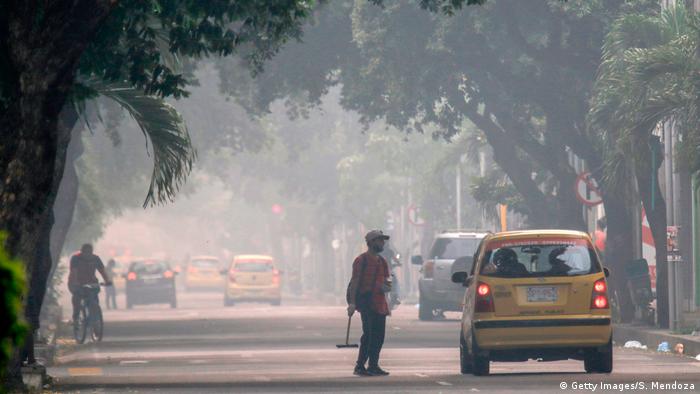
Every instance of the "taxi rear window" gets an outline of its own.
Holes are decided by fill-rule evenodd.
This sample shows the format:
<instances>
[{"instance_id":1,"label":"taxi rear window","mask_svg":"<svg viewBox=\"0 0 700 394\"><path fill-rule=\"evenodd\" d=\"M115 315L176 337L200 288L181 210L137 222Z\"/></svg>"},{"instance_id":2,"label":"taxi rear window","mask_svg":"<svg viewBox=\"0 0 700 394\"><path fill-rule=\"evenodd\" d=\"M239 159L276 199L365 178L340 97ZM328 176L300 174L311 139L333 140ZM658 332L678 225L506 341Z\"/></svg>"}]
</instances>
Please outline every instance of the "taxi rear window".
<instances>
[{"instance_id":1,"label":"taxi rear window","mask_svg":"<svg viewBox=\"0 0 700 394\"><path fill-rule=\"evenodd\" d=\"M595 253L590 245L584 240L543 241L538 240L531 243L524 242L510 243L504 243L486 251L480 266L480 274L486 276L509 278L567 276L579 276L600 272L601 268Z\"/></svg>"},{"instance_id":2,"label":"taxi rear window","mask_svg":"<svg viewBox=\"0 0 700 394\"><path fill-rule=\"evenodd\" d=\"M219 263L217 260L209 259L199 259L191 261L191 265L192 265L199 268L214 268L218 269L219 267Z\"/></svg>"},{"instance_id":3,"label":"taxi rear window","mask_svg":"<svg viewBox=\"0 0 700 394\"><path fill-rule=\"evenodd\" d=\"M243 272L269 272L273 270L273 266L271 262L267 261L263 261L257 262L249 261L251 262L236 262L234 266L235 270Z\"/></svg>"}]
</instances>

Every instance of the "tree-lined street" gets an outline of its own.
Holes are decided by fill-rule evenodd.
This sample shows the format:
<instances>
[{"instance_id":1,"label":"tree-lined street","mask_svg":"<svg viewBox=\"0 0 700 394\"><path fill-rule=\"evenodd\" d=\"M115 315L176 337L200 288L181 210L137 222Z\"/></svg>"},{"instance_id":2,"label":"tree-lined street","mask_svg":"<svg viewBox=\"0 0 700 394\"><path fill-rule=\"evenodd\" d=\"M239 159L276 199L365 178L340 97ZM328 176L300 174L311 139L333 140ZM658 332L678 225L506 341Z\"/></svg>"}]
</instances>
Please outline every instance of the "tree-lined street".
<instances>
[{"instance_id":1,"label":"tree-lined street","mask_svg":"<svg viewBox=\"0 0 700 394\"><path fill-rule=\"evenodd\" d=\"M700 363L691 358L615 347L615 372L610 375L587 375L580 361L509 363L494 363L491 377L477 377L459 374L457 339L459 327L459 313L448 313L445 321L419 322L415 305L406 305L398 308L387 323L387 339L381 365L392 374L386 378L362 378L351 375L357 349L336 349L335 344L343 342L346 321L344 307L324 306L310 300L291 300L279 307L245 304L231 308L221 308L219 293L190 293L181 295L181 308L173 311L165 307L137 307L132 310L105 311L106 326L104 342L74 346L70 340L64 340L55 366L49 369L60 392L92 391L108 393L139 392L208 393L241 392L474 392L560 392L560 382L596 383L673 382L699 383L700 379ZM358 316L354 316L351 343L359 338Z\"/></svg>"}]
</instances>

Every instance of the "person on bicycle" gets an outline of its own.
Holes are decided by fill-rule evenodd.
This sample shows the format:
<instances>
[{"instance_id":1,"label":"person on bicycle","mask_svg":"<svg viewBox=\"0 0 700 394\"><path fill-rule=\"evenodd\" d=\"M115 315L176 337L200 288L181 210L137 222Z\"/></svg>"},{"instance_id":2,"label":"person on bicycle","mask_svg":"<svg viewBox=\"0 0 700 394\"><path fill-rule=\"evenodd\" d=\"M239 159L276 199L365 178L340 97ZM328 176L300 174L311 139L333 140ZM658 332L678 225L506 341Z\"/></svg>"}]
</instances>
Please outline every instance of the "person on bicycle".
<instances>
[{"instance_id":1,"label":"person on bicycle","mask_svg":"<svg viewBox=\"0 0 700 394\"><path fill-rule=\"evenodd\" d=\"M72 317L74 322L78 321L81 305L81 300L85 297L91 297L91 301L95 304L99 304L98 296L99 286L96 291L85 291L84 286L90 284L98 284L99 282L94 272L99 271L107 287L112 284L111 279L107 273L104 265L100 258L93 253L93 246L90 244L83 244L79 253L74 254L70 260L70 268L68 280L68 288L72 295L72 301L73 313Z\"/></svg>"}]
</instances>

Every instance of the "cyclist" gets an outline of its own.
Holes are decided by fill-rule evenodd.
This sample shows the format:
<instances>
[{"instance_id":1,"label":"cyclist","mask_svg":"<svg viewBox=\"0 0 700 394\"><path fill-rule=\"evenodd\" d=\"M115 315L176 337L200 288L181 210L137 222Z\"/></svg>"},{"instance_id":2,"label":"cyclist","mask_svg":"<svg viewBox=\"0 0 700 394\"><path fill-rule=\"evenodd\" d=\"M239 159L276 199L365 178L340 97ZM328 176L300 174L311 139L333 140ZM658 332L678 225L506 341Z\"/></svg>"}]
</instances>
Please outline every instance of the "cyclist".
<instances>
[{"instance_id":1,"label":"cyclist","mask_svg":"<svg viewBox=\"0 0 700 394\"><path fill-rule=\"evenodd\" d=\"M107 287L112 285L111 279L107 273L104 265L100 258L93 253L93 246L90 244L83 244L79 253L74 254L71 258L70 263L70 268L68 280L68 288L72 295L73 319L74 324L78 321L79 317L82 299L87 298L89 302L88 305L99 305L98 292L99 294L99 286L93 291L82 287L89 284L98 284L99 282L94 272L99 271Z\"/></svg>"}]
</instances>

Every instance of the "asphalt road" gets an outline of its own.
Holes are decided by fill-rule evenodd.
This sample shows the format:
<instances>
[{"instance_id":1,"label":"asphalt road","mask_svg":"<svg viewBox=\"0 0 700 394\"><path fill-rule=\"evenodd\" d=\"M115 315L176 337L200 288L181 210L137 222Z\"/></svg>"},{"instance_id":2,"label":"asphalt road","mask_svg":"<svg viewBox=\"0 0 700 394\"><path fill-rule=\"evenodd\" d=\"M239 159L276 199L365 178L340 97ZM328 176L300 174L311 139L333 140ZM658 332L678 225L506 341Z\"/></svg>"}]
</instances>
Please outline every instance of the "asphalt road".
<instances>
[{"instance_id":1,"label":"asphalt road","mask_svg":"<svg viewBox=\"0 0 700 394\"><path fill-rule=\"evenodd\" d=\"M537 392L700 392L700 363L692 358L615 347L615 372L607 375L585 373L581 361L509 363L492 363L492 376L480 377L460 374L458 360L458 314L448 314L444 321L418 322L416 306L401 306L388 321L386 345L382 354L381 365L392 374L387 377L359 378L351 374L358 349L337 349L335 345L343 342L347 319L343 307L315 305L300 300L283 302L281 307L248 304L224 309L220 293L187 293L180 296L178 309L161 306L143 306L128 310L105 311L105 337L102 343L77 345L69 338L61 338L57 365L49 369L58 392L122 393L147 392L180 393L285 392L360 392L365 393L404 392ZM351 333L351 343L359 338L359 320L356 315ZM686 391L681 387L683 383L695 385L695 389Z\"/></svg>"}]
</instances>

